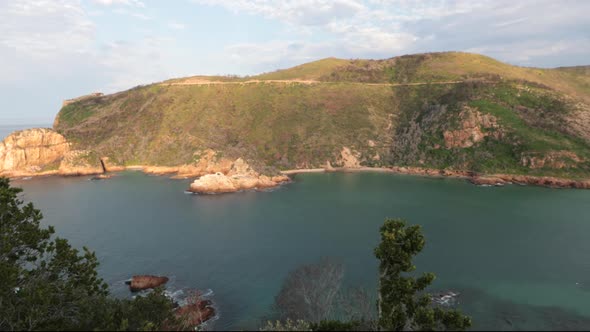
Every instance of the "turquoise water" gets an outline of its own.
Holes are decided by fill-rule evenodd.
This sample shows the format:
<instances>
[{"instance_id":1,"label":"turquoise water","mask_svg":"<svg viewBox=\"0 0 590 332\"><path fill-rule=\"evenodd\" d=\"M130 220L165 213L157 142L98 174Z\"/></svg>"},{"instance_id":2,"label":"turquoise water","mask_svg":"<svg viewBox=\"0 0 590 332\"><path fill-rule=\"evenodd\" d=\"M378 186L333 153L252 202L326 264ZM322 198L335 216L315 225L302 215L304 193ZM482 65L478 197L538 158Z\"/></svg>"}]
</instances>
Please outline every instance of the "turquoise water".
<instances>
[{"instance_id":1,"label":"turquoise water","mask_svg":"<svg viewBox=\"0 0 590 332\"><path fill-rule=\"evenodd\" d=\"M345 265L345 284L376 289L377 263L372 253L379 240L378 230L385 217L400 217L421 225L427 238L426 249L415 259L419 270L435 272L437 276L432 291L450 289L461 293L459 307L472 316L477 329L517 330L526 329L589 329L590 322L590 190L554 190L536 187L507 186L499 188L477 187L457 179L438 179L376 173L354 174L309 174L296 176L295 182L270 192L246 192L210 196L185 194L189 181L150 176L137 172L125 172L110 180L89 182L87 177L75 178L54 177L14 182L25 189L25 197L44 212L44 223L55 225L58 233L78 246L85 245L96 251L101 263L100 272L116 296L130 296L122 281L134 274L158 274L171 276L171 290L189 288L211 289L221 317L213 324L216 329L250 329L258 327L260 319L268 314L274 296L289 271L303 264L316 262L322 257L331 257Z\"/></svg>"}]
</instances>

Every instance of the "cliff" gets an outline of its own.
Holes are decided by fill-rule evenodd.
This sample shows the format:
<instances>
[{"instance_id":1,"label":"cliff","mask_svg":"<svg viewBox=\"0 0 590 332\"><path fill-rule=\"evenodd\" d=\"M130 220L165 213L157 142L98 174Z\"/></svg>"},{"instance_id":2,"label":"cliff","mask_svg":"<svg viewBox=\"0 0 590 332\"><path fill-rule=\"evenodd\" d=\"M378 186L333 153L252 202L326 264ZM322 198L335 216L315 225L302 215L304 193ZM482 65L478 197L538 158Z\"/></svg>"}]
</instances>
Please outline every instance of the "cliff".
<instances>
[{"instance_id":1,"label":"cliff","mask_svg":"<svg viewBox=\"0 0 590 332\"><path fill-rule=\"evenodd\" d=\"M136 165L150 166L143 170L189 177L213 174L202 179L203 184L218 182L228 188L237 187L230 174L231 164L241 159L260 177L277 175L281 170L311 168L410 167L479 175L499 174L576 179L590 178L590 75L585 67L548 69L515 67L477 54L447 52L411 55L381 60L350 60L330 58L275 72L249 77L215 77L199 76L174 79L113 94L87 97L65 105L56 117L54 129L71 143L71 149L89 151L115 168ZM203 152L210 150L226 164L202 168Z\"/></svg>"},{"instance_id":2,"label":"cliff","mask_svg":"<svg viewBox=\"0 0 590 332\"><path fill-rule=\"evenodd\" d=\"M73 150L70 145L62 135L50 129L34 128L13 133L0 142L0 175L13 177L22 176L49 175L57 174L62 175L82 175L103 173L104 171L99 161L92 161L92 151Z\"/></svg>"}]
</instances>

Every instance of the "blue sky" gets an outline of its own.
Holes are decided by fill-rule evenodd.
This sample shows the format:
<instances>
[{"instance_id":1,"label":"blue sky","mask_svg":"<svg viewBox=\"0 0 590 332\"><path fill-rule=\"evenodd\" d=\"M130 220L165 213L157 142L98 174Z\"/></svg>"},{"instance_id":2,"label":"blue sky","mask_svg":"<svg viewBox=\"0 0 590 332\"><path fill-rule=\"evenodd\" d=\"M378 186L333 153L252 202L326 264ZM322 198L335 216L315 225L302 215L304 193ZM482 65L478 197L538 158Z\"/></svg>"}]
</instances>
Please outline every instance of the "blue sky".
<instances>
[{"instance_id":1,"label":"blue sky","mask_svg":"<svg viewBox=\"0 0 590 332\"><path fill-rule=\"evenodd\" d=\"M108 93L169 78L201 74L233 74L246 75L275 70L330 56L345 58L385 58L410 53L454 50L481 53L512 64L527 66L548 67L590 64L590 1L513 0L478 0L466 1L424 0L177 0L162 1L140 0L11 0L0 3L0 124L23 123L51 123L61 104L62 100L95 91Z\"/></svg>"}]
</instances>

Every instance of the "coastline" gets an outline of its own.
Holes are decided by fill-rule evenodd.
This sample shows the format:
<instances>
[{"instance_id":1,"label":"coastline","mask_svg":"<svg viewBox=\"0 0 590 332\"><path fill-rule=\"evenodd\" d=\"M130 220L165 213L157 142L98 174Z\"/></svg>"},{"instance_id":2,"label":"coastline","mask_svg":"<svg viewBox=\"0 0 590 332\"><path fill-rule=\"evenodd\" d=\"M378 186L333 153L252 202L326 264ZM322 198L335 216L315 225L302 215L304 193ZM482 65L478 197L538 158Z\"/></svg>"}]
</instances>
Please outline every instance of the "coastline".
<instances>
[{"instance_id":1,"label":"coastline","mask_svg":"<svg viewBox=\"0 0 590 332\"><path fill-rule=\"evenodd\" d=\"M510 174L478 174L469 171L445 170L417 167L390 166L392 167L337 167L281 170L279 174L290 177L298 174L315 173L328 173L332 172L351 173L370 172L399 174L430 177L443 177L464 179L475 185L490 186L501 186L509 184L540 186L552 188L590 189L590 179L579 180L546 176L537 176ZM73 176L105 175L127 170L132 171L140 171L146 174L162 176L169 175L174 179L198 178L204 174L196 174L186 170L181 166L160 166L138 165L130 165L128 166L113 166L107 167L107 172L101 172L94 169L80 169L68 171L53 170L35 173L18 171L5 173L0 175L16 180L31 177L62 176L66 177Z\"/></svg>"},{"instance_id":2,"label":"coastline","mask_svg":"<svg viewBox=\"0 0 590 332\"><path fill-rule=\"evenodd\" d=\"M502 186L508 184L513 184L539 186L551 188L590 189L590 179L578 180L563 178L559 178L548 176L536 176L509 174L478 174L468 171L444 170L416 167L407 167L393 166L391 167L369 167L347 168L346 167L336 168L294 169L282 171L280 172L285 175L294 175L303 173L342 172L346 173L363 172L373 172L399 174L430 177L447 177L451 178L464 179L475 185L488 186Z\"/></svg>"}]
</instances>

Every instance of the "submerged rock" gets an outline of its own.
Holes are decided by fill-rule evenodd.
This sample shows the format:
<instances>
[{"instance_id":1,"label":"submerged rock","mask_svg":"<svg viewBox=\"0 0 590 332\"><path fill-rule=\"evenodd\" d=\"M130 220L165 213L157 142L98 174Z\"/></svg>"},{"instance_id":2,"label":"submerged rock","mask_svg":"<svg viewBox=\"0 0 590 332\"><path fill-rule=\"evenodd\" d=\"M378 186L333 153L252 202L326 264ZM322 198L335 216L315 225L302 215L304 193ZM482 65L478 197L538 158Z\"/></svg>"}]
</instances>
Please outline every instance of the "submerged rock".
<instances>
[{"instance_id":1,"label":"submerged rock","mask_svg":"<svg viewBox=\"0 0 590 332\"><path fill-rule=\"evenodd\" d=\"M431 295L431 299L433 303L438 305L445 306L452 306L456 304L457 304L457 297L461 294L451 291L446 291L448 292L444 292L436 293Z\"/></svg>"},{"instance_id":2,"label":"submerged rock","mask_svg":"<svg viewBox=\"0 0 590 332\"><path fill-rule=\"evenodd\" d=\"M112 176L113 175L103 174L99 174L99 175L91 177L90 180L93 181L97 181L111 178Z\"/></svg>"},{"instance_id":3,"label":"submerged rock","mask_svg":"<svg viewBox=\"0 0 590 332\"><path fill-rule=\"evenodd\" d=\"M148 275L141 275L137 276L133 276L131 280L128 283L132 292L136 292L142 290L153 288L160 286L168 282L169 278L168 277L164 277Z\"/></svg>"}]
</instances>

